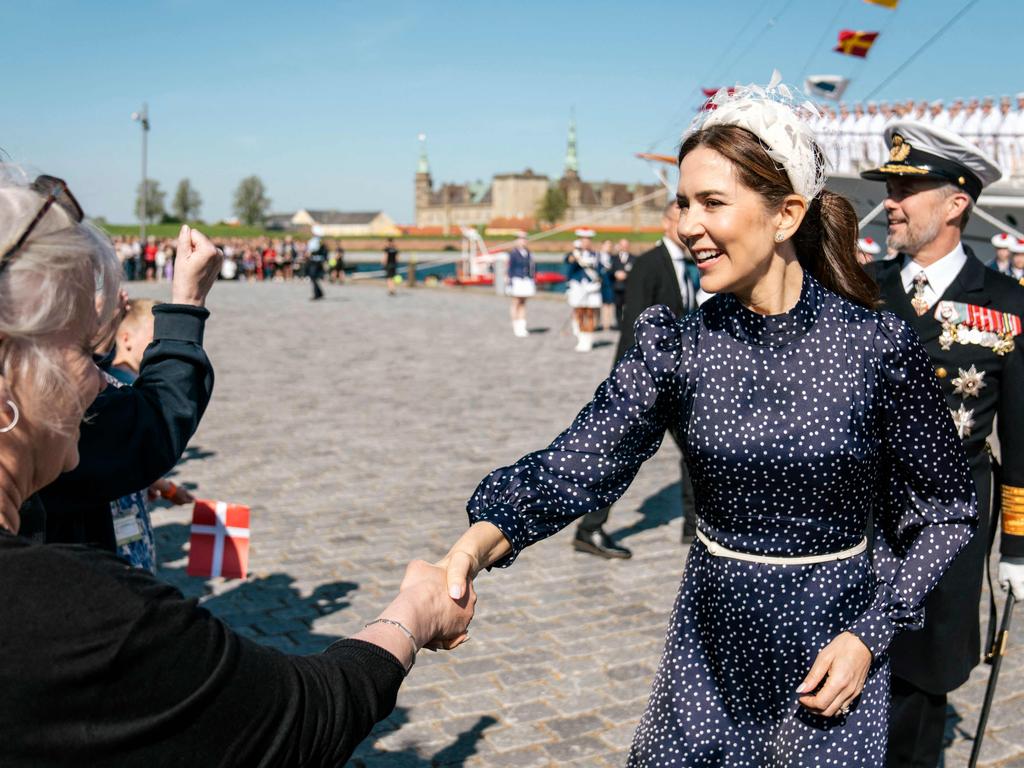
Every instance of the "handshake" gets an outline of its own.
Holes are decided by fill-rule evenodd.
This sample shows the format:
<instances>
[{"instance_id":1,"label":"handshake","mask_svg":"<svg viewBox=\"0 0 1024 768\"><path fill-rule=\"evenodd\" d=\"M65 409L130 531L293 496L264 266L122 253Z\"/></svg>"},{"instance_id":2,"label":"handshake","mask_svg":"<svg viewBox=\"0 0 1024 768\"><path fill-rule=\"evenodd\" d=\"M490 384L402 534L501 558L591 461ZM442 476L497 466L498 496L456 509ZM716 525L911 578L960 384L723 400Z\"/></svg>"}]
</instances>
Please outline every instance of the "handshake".
<instances>
[{"instance_id":1,"label":"handshake","mask_svg":"<svg viewBox=\"0 0 1024 768\"><path fill-rule=\"evenodd\" d=\"M473 616L476 594L471 584L457 600L450 596L445 568L415 559L408 565L398 594L388 606L354 638L378 645L393 654L407 671L411 668L418 650L425 647L432 650L453 649L468 639L468 628Z\"/></svg>"}]
</instances>

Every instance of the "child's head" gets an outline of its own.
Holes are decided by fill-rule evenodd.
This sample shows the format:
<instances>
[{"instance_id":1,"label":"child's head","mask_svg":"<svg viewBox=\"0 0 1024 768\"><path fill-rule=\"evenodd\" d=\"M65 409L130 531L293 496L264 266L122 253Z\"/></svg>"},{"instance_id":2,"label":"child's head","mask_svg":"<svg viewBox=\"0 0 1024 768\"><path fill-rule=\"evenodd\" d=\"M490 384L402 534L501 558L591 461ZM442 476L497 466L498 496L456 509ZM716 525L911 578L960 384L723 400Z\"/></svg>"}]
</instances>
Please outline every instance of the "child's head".
<instances>
[{"instance_id":1,"label":"child's head","mask_svg":"<svg viewBox=\"0 0 1024 768\"><path fill-rule=\"evenodd\" d=\"M139 372L144 351L153 340L154 326L153 308L161 302L150 299L131 299L127 311L119 326L115 337L116 347L115 364L129 369L136 374Z\"/></svg>"}]
</instances>

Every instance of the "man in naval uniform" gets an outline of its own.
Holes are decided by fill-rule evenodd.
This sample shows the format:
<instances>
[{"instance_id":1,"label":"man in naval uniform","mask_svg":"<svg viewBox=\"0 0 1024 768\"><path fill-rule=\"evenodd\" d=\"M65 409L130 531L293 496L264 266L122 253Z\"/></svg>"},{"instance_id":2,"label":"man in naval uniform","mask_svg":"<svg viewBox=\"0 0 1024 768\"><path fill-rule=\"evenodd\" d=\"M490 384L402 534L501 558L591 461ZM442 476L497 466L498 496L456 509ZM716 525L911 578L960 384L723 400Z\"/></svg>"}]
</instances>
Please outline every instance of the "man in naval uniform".
<instances>
[{"instance_id":1,"label":"man in naval uniform","mask_svg":"<svg viewBox=\"0 0 1024 768\"><path fill-rule=\"evenodd\" d=\"M998 499L1002 501L1000 584L1011 584L1016 598L1024 598L1024 396L1024 336L1020 336L1024 304L1024 285L985 267L961 241L962 231L982 188L1000 177L1000 168L973 144L951 132L903 120L889 126L885 134L891 148L888 163L860 175L887 183L884 203L889 222L888 241L900 248L900 258L867 266L880 286L883 308L894 312L915 328L929 356L967 454L979 500L980 527L926 600L924 628L897 636L889 651L892 667L892 695L887 762L889 768L935 768L942 750L947 694L965 682L980 656L979 602L987 558L990 525L998 525ZM994 498L992 456L987 442L997 413L1001 456L1001 488Z\"/></svg>"},{"instance_id":2,"label":"man in naval uniform","mask_svg":"<svg viewBox=\"0 0 1024 768\"><path fill-rule=\"evenodd\" d=\"M679 317L697 309L710 295L700 290L699 271L678 236L680 211L674 200L665 208L662 219L663 237L655 247L637 257L627 279L621 331L615 359L616 364L635 343L634 324L644 309L663 303ZM630 550L614 541L603 529L611 510L609 506L587 514L581 518L572 544L576 550L608 558L627 558L631 556ZM684 517L682 538L683 544L692 543L696 532L695 496L685 458L680 456L681 479L680 490ZM670 433L681 449L681 436L671 429Z\"/></svg>"}]
</instances>

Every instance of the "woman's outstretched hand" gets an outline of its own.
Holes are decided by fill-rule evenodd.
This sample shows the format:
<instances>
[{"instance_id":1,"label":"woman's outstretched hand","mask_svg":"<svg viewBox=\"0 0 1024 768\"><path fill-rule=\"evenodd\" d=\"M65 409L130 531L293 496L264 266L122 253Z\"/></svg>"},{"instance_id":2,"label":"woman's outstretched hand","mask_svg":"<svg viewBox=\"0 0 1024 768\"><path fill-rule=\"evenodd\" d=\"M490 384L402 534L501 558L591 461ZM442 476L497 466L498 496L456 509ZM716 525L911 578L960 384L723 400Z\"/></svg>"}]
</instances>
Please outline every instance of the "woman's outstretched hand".
<instances>
[{"instance_id":1,"label":"woman's outstretched hand","mask_svg":"<svg viewBox=\"0 0 1024 768\"><path fill-rule=\"evenodd\" d=\"M468 640L468 628L473 616L477 597L471 585L458 601L448 598L445 570L422 560L414 560L408 564L400 588L399 599L409 597L416 610L416 624L421 627L419 641L423 647L433 650L443 649L450 650Z\"/></svg>"},{"instance_id":2,"label":"woman's outstretched hand","mask_svg":"<svg viewBox=\"0 0 1024 768\"><path fill-rule=\"evenodd\" d=\"M797 690L800 695L800 703L809 710L824 717L832 717L847 710L861 693L872 661L872 653L857 636L849 632L843 632L820 651L807 676ZM825 683L816 694L812 694L823 682Z\"/></svg>"}]
</instances>

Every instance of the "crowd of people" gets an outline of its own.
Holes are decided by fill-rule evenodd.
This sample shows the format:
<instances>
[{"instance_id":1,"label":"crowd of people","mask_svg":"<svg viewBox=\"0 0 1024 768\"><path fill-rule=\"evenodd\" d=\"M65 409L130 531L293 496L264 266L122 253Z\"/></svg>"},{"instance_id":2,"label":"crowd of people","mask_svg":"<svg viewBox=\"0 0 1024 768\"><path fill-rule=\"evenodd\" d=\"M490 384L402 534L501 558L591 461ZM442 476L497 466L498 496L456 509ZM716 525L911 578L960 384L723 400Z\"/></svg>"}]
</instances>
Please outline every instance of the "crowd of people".
<instances>
[{"instance_id":1,"label":"crowd of people","mask_svg":"<svg viewBox=\"0 0 1024 768\"><path fill-rule=\"evenodd\" d=\"M953 132L980 149L996 161L1006 176L1024 175L1024 92L1012 99L1008 96L963 99L923 101L910 99L890 103L886 101L834 105L828 104L818 105L822 115L812 123L819 142L829 158L834 169L844 174L880 166L888 156L890 149L884 138L885 129L895 121L912 120Z\"/></svg>"},{"instance_id":2,"label":"crowd of people","mask_svg":"<svg viewBox=\"0 0 1024 768\"><path fill-rule=\"evenodd\" d=\"M0 689L0 765L338 765L390 710L420 648L450 649L464 643L475 608L474 580L484 568L511 566L522 551L582 517L574 548L606 557L629 557L601 529L610 509L669 433L681 448L693 514L683 524L690 548L652 692L633 739L629 765L657 768L719 764L748 768L770 765L935 766L941 754L948 692L963 684L980 659L978 609L991 525L1001 527L999 584L1024 600L1024 368L1024 282L984 267L960 240L973 204L1001 172L991 157L969 141L919 122L895 121L885 129L887 158L861 175L884 184L893 259L861 264L853 204L826 188L822 148L789 93L771 86L732 89L696 120L678 152L679 182L660 246L633 259L627 242L592 252L587 230L565 259L581 351L586 351L602 306L618 307L623 336L612 372L553 442L485 475L466 502L469 526L438 563L410 562L396 597L363 630L315 655L289 656L247 640L153 575L149 537L136 498L145 492L177 493L160 483L184 452L213 395L213 368L203 349L207 298L226 261L220 247L185 225L173 245L112 243L89 223L64 181L7 168L0 175L0 446ZM239 247L266 279L292 279L303 262L315 288L331 247L314 232L304 258L291 240ZM520 336L534 272L523 238L509 258L513 329ZM135 277L170 280L169 302L134 302L120 291L129 260ZM993 479L993 430L1003 451L998 482ZM381 258L390 278L399 254L391 243Z\"/></svg>"},{"instance_id":3,"label":"crowd of people","mask_svg":"<svg viewBox=\"0 0 1024 768\"><path fill-rule=\"evenodd\" d=\"M252 281L288 281L306 277L310 263L315 260L310 248L310 241L287 235L278 238L263 237L251 238L234 237L219 240L215 243L224 255L221 271L221 279ZM153 281L170 280L173 275L175 247L175 240L149 235L144 241L136 236L121 236L114 238L114 248L123 271L124 279L128 281L142 280ZM323 265L327 278L332 282L342 283L353 267L346 263L344 245L341 240L325 238L321 242L326 251Z\"/></svg>"}]
</instances>

